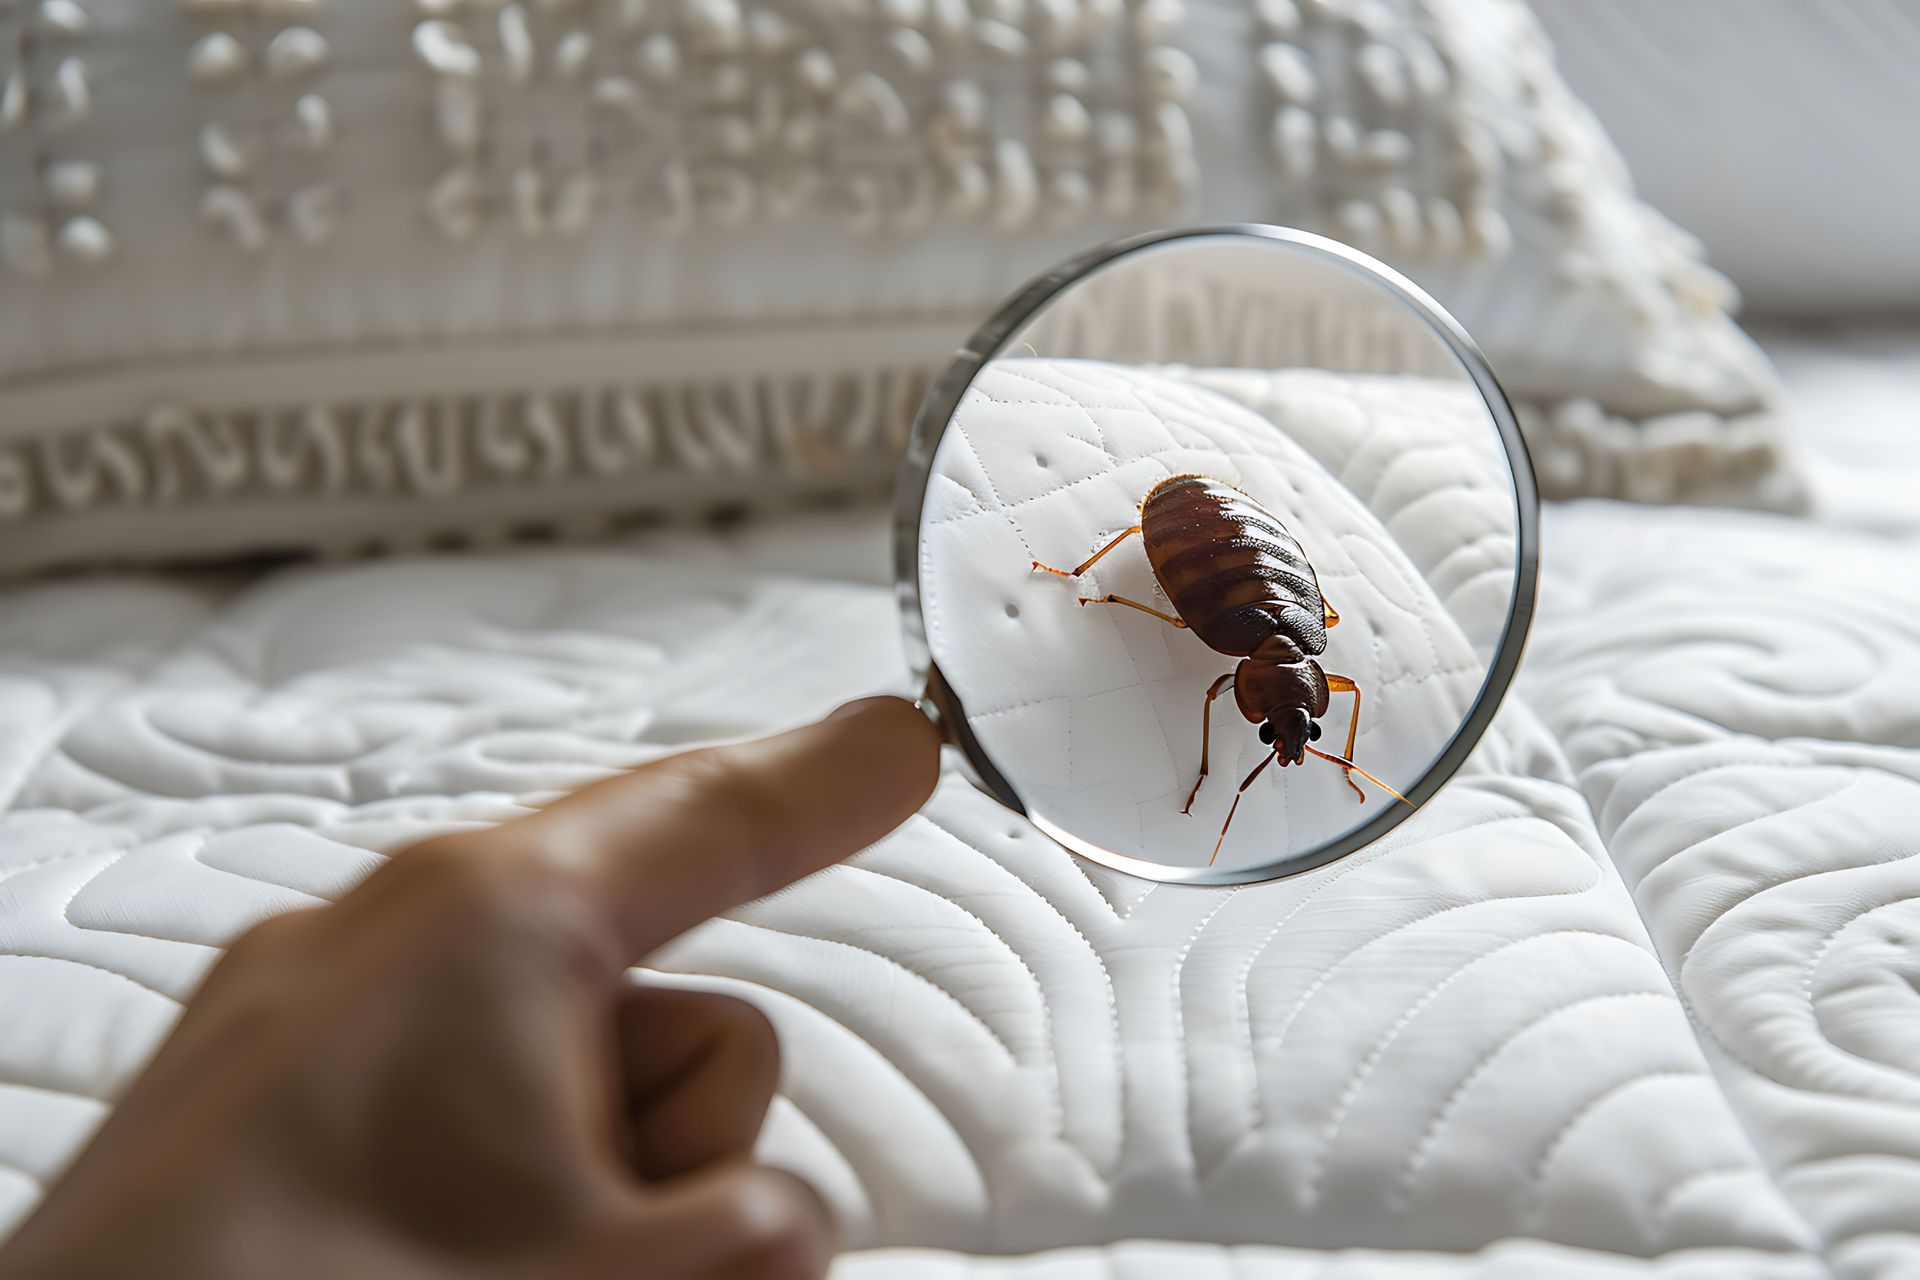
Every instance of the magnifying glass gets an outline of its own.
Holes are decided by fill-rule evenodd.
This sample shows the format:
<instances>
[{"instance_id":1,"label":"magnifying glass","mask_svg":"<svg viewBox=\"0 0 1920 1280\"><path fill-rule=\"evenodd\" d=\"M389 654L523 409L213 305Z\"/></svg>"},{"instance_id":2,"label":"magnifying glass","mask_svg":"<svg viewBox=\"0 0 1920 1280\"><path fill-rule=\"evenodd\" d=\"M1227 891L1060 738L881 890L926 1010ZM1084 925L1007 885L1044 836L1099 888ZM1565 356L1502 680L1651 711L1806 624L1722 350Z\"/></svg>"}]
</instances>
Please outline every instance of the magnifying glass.
<instances>
[{"instance_id":1,"label":"magnifying glass","mask_svg":"<svg viewBox=\"0 0 1920 1280\"><path fill-rule=\"evenodd\" d=\"M1098 249L1026 285L970 339L929 391L913 429L896 503L895 572L909 659L926 682L926 703L981 786L1078 856L1148 879L1203 884L1261 881L1318 867L1379 839L1436 793L1485 733L1518 665L1536 596L1538 504L1533 472L1510 405L1473 341L1432 299L1394 271L1343 244L1281 227L1240 226L1161 232Z\"/></svg>"}]
</instances>

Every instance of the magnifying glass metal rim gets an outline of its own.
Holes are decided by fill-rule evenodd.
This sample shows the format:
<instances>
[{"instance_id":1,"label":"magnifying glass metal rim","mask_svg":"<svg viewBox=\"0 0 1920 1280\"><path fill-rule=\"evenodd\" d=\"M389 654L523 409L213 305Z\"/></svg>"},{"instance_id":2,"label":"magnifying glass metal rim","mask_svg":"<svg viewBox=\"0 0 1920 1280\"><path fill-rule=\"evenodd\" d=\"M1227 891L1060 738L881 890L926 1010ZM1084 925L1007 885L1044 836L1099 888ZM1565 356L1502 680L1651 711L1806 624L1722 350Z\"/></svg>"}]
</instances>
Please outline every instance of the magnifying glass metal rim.
<instances>
[{"instance_id":1,"label":"magnifying glass metal rim","mask_svg":"<svg viewBox=\"0 0 1920 1280\"><path fill-rule=\"evenodd\" d=\"M1316 869L1378 841L1409 817L1452 777L1482 738L1507 693L1522 656L1536 604L1539 546L1539 497L1530 455L1508 398L1480 350L1463 328L1422 289L1384 264L1340 242L1296 229L1256 224L1228 224L1152 232L1112 242L1064 262L1023 286L960 347L952 361L928 388L913 424L896 489L893 535L895 589L909 665L925 686L923 705L959 749L975 782L1074 854L1128 874L1164 883L1226 885L1268 881ZM1090 842L1029 811L971 731L962 704L935 664L925 632L920 578L919 531L933 461L943 433L976 375L1045 307L1069 287L1107 265L1143 250L1184 241L1235 238L1282 243L1386 291L1409 308L1470 375L1494 419L1512 470L1517 541L1515 582L1497 649L1473 705L1444 748L1405 795L1415 808L1392 803L1357 827L1309 849L1265 863L1241 867L1178 867L1120 854Z\"/></svg>"}]
</instances>

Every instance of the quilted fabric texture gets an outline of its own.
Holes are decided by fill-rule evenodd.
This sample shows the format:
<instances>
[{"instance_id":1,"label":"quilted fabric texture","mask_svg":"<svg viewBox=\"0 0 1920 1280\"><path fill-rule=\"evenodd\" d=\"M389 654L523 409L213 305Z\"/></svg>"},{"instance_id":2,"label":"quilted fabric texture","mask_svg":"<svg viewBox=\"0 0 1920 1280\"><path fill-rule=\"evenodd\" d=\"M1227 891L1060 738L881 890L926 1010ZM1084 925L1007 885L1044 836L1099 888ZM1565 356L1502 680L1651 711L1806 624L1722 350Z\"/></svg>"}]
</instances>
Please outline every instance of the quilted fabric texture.
<instances>
[{"instance_id":1,"label":"quilted fabric texture","mask_svg":"<svg viewBox=\"0 0 1920 1280\"><path fill-rule=\"evenodd\" d=\"M1552 519L1553 566L1525 685L1469 770L1380 845L1304 877L1237 889L1161 888L1077 862L956 777L904 829L847 863L692 933L659 958L660 980L716 984L756 999L778 1022L788 1053L765 1151L823 1189L858 1248L841 1266L855 1280L1132 1280L1136 1277L1900 1277L1920 1262L1909 1211L1917 1193L1911 816L1920 797L1913 538L1876 539L1775 517L1646 513L1599 503ZM477 554L245 577L87 580L12 588L0 605L0 1204L17 1221L111 1104L225 941L268 912L341 894L393 847L433 831L503 819L538 797L687 744L776 727L903 677L878 517L759 526L733 541L657 534L628 550ZM1395 492L1391 468L1357 455L1336 466L1382 479L1372 498Z\"/></svg>"},{"instance_id":2,"label":"quilted fabric texture","mask_svg":"<svg viewBox=\"0 0 1920 1280\"><path fill-rule=\"evenodd\" d=\"M1463 432L1459 453L1495 439L1490 421L1460 411L1471 390L1419 379L1283 375L1273 381L1276 418L1265 417L1180 377L1100 363L1023 358L995 361L973 381L940 443L921 523L921 587L930 651L966 707L976 737L1031 809L1106 849L1168 865L1206 865L1239 779L1268 751L1227 700L1216 705L1211 764L1216 773L1188 816L1180 813L1199 760L1202 692L1235 661L1135 610L1079 607L1077 597L1114 593L1168 610L1139 540L1130 540L1076 584L1029 571L1032 559L1075 565L1139 519L1140 502L1169 475L1198 474L1237 486L1280 516L1306 549L1325 595L1341 613L1322 663L1361 685L1364 708L1355 759L1395 788L1409 789L1453 734L1484 678L1486 664L1388 525L1275 421L1304 426L1308 439L1395 454L1417 433ZM1371 816L1331 767L1309 760L1246 793L1234 817L1240 832L1216 866L1256 865L1327 842ZM1428 507L1428 523L1399 528L1429 541L1418 550L1430 562L1460 547L1472 531L1505 521L1510 585L1512 496L1488 482L1451 488ZM1495 613L1464 624L1495 633L1508 601L1491 590L1462 597ZM1348 703L1338 698L1326 722L1340 751ZM1368 391L1379 414L1364 411L1359 387Z\"/></svg>"},{"instance_id":3,"label":"quilted fabric texture","mask_svg":"<svg viewBox=\"0 0 1920 1280\"><path fill-rule=\"evenodd\" d=\"M1733 1102L1771 1160L1779 1185L1833 1245L1843 1274L1903 1275L1920 1257L1913 1205L1920 1202L1920 1054L1911 1014L1920 983L1913 820L1920 807L1920 591L1910 570L1916 542L1805 531L1767 521L1699 522L1668 514L1629 526L1577 509L1552 528L1584 572L1559 588L1582 625L1543 628L1527 693L1564 742L1608 844Z\"/></svg>"},{"instance_id":4,"label":"quilted fabric texture","mask_svg":"<svg viewBox=\"0 0 1920 1280\"><path fill-rule=\"evenodd\" d=\"M1059 1251L1015 1259L970 1257L915 1251L881 1251L848 1258L835 1275L846 1280L869 1280L906 1274L917 1280L1179 1280L1534 1280L1549 1276L1561 1280L1668 1280L1738 1275L1756 1280L1784 1280L1825 1274L1812 1259L1768 1256L1732 1250L1700 1250L1671 1255L1650 1263L1530 1241L1505 1244L1469 1255L1355 1250L1334 1253L1266 1247L1228 1247L1135 1241L1112 1248Z\"/></svg>"},{"instance_id":5,"label":"quilted fabric texture","mask_svg":"<svg viewBox=\"0 0 1920 1280\"><path fill-rule=\"evenodd\" d=\"M781 1025L789 1074L769 1138L771 1155L808 1173L836 1204L856 1241L1011 1251L1136 1234L1451 1251L1521 1234L1636 1255L1695 1246L1790 1252L1807 1237L1756 1161L1550 742L1517 707L1494 775L1460 780L1391 840L1318 875L1241 890L1162 890L1085 868L958 780L904 830L854 861L687 937L660 961L754 995ZM798 718L898 667L886 590L671 569L610 554L574 553L278 575L217 603L185 587L158 592L181 626L164 655L10 642L12 724L27 726L3 831L7 1148L17 1214L154 1045L219 944L265 913L341 892L387 847L456 824L498 820L523 800L697 739ZM7 618L91 616L125 634L157 601L103 583L10 602ZM742 677L739 646L778 628L784 667Z\"/></svg>"},{"instance_id":6,"label":"quilted fabric texture","mask_svg":"<svg viewBox=\"0 0 1920 1280\"><path fill-rule=\"evenodd\" d=\"M383 5L27 0L0 13L0 275L0 569L318 547L333 552L598 527L629 517L883 487L923 381L1010 287L1093 243L1166 225L1269 220L1324 231L1408 269L1473 331L1517 394L1553 492L1789 504L1799 488L1778 447L1766 363L1727 318L1732 292L1685 237L1633 196L1618 156L1554 70L1548 45L1521 0L907 0L829 11L787 0Z\"/></svg>"}]
</instances>

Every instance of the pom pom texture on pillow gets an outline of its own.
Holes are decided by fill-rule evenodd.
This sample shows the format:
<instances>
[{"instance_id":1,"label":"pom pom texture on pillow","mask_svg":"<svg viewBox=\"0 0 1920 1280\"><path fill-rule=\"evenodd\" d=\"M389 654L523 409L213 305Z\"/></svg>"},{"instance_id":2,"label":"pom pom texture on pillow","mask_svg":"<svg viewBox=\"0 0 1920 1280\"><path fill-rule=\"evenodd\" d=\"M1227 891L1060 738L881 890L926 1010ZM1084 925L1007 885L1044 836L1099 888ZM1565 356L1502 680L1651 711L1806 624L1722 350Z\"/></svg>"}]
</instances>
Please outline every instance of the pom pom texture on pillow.
<instances>
[{"instance_id":1,"label":"pom pom texture on pillow","mask_svg":"<svg viewBox=\"0 0 1920 1280\"><path fill-rule=\"evenodd\" d=\"M1117 235L1187 222L1280 221L1347 239L1414 275L1474 332L1524 411L1547 492L1791 505L1799 484L1777 452L1766 363L1726 316L1732 293L1685 236L1633 197L1617 154L1557 76L1537 24L1517 0L854 0L833 7L769 0L435 0L375 6L311 0L41 0L0 14L0 568L388 545L582 528L665 513L883 487L924 380L1008 288L1072 252Z\"/></svg>"}]
</instances>

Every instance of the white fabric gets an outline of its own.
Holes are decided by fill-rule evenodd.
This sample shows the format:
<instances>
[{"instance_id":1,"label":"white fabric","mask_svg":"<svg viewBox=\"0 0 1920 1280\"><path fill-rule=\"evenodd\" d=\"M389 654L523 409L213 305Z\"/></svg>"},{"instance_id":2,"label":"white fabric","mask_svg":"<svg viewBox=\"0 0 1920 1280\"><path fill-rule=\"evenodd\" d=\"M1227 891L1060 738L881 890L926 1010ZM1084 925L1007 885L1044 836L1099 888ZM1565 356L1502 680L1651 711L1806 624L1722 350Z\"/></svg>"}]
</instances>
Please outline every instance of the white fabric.
<instances>
[{"instance_id":1,"label":"white fabric","mask_svg":"<svg viewBox=\"0 0 1920 1280\"><path fill-rule=\"evenodd\" d=\"M1551 513L1543 614L1520 693L1485 746L1486 769L1460 778L1384 843L1309 876L1237 890L1157 888L1077 863L955 778L903 830L852 861L689 935L659 963L757 998L781 1026L788 1063L767 1152L811 1176L844 1216L852 1243L1004 1254L1152 1236L1250 1247L1145 1243L1018 1261L856 1252L847 1277L1082 1279L1165 1275L1618 1276L1901 1276L1920 1263L1920 1063L1912 1033L1920 656L1915 535L1868 536L1806 521L1594 505ZM432 830L505 817L533 798L686 744L785 724L902 678L878 516L765 526L731 542L656 535L634 549L456 556L225 579L95 579L14 587L0 602L0 1189L10 1219L25 1212L154 1046L220 945L264 913L342 892L387 849Z\"/></svg>"},{"instance_id":2,"label":"white fabric","mask_svg":"<svg viewBox=\"0 0 1920 1280\"><path fill-rule=\"evenodd\" d=\"M0 54L0 281L0 573L291 551L421 547L600 527L619 519L881 489L924 382L1011 288L1094 244L1167 225L1272 221L1323 231L1404 268L1458 317L1526 405L1550 492L1792 505L1798 483L1776 455L1770 371L1729 317L1727 285L1629 185L1616 153L1555 72L1545 38L1520 0L1154 0L1150 3L917 3L825 9L788 0L690 0L682 5L412 4L186 5L138 0L31 0L10 8Z\"/></svg>"},{"instance_id":3,"label":"white fabric","mask_svg":"<svg viewBox=\"0 0 1920 1280\"><path fill-rule=\"evenodd\" d=\"M908 1275L914 1280L1332 1280L1626 1280L1706 1280L1710 1277L1740 1277L1744 1280L1798 1280L1827 1274L1811 1258L1743 1250L1693 1250L1649 1261L1529 1241L1513 1241L1470 1254L1354 1250L1328 1251L1251 1246L1230 1247L1166 1242L1130 1242L1109 1248L1066 1250L1012 1259L912 1251L877 1251L848 1258L835 1273L836 1280L887 1280Z\"/></svg>"},{"instance_id":4,"label":"white fabric","mask_svg":"<svg viewBox=\"0 0 1920 1280\"><path fill-rule=\"evenodd\" d=\"M1147 11L905 6L883 13L825 13L777 0L698 5L688 14L513 4L524 52L491 6L455 6L450 17L328 1L234 13L133 0L63 0L82 29L50 33L38 2L17 17L39 37L0 68L36 88L20 107L51 158L91 167L91 184L23 167L0 194L0 275L13 284L0 308L0 378L254 354L443 346L524 334L631 334L636 327L950 317L963 333L1004 292L1068 255L1116 234L1182 222L1276 220L1322 229L1411 266L1522 379L1564 368L1605 390L1628 380L1739 407L1756 389L1728 339L1709 270L1691 259L1624 186L1615 155L1553 70L1546 40L1520 0L1381 0L1369 6L1204 0ZM61 230L77 216L99 224L112 244L105 254L71 254ZM318 58L276 67L267 48L293 30L318 43ZM211 77L201 53L210 39L237 48L231 69ZM423 41L423 28L467 46L458 70ZM332 217L303 220L299 192L327 191ZM301 127L316 102L332 125L319 136ZM575 75L554 61L570 43L585 60ZM935 47L903 57L902 30Z\"/></svg>"},{"instance_id":5,"label":"white fabric","mask_svg":"<svg viewBox=\"0 0 1920 1280\"><path fill-rule=\"evenodd\" d=\"M1362 447L1388 458L1438 438L1472 460L1497 439L1470 386L1407 378L1345 379L1310 371L1276 375L1259 387L1277 421L1172 374L1089 362L1023 358L995 361L968 388L936 456L921 525L920 578L929 645L987 754L1032 811L1104 849L1167 866L1208 866L1237 781L1268 752L1226 694L1214 705L1210 777L1189 814L1181 813L1200 759L1200 707L1205 689L1236 662L1166 623L1130 609L1076 603L1112 593L1167 610L1139 539L1128 540L1077 582L1031 571L1033 559L1071 568L1137 521L1148 490L1171 475L1198 474L1238 487L1280 517L1301 544L1342 622L1329 632L1322 665L1359 683L1363 702L1355 760L1398 790L1408 790L1453 735L1484 679L1488 653L1477 653L1465 630L1496 633L1508 600L1499 590L1463 593L1467 619L1453 616L1420 570L1503 518L1510 584L1512 495L1484 481L1447 490L1395 536L1360 493L1340 482L1312 448L1321 442L1341 458ZM1373 787L1360 802L1332 766L1311 760L1279 769L1242 799L1216 867L1255 866L1327 843L1393 800ZM1340 751L1351 700L1341 695L1330 705L1322 749ZM1498 560L1494 544L1474 548Z\"/></svg>"},{"instance_id":6,"label":"white fabric","mask_svg":"<svg viewBox=\"0 0 1920 1280\"><path fill-rule=\"evenodd\" d=\"M1885 322L1818 328L1764 330L1766 346L1787 377L1785 418L1811 484L1814 503L1823 519L1893 533L1920 528L1920 393L1920 327Z\"/></svg>"}]
</instances>

